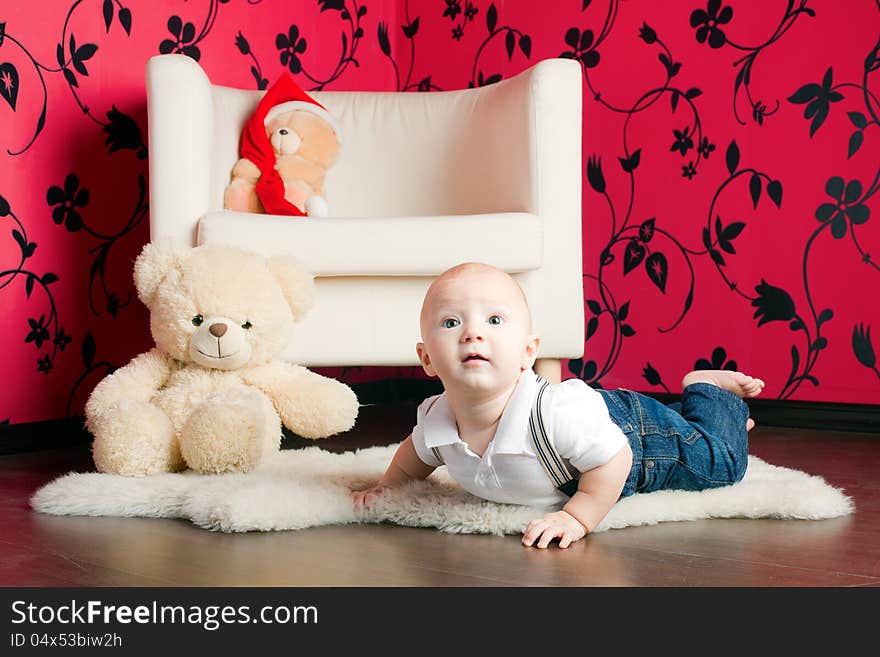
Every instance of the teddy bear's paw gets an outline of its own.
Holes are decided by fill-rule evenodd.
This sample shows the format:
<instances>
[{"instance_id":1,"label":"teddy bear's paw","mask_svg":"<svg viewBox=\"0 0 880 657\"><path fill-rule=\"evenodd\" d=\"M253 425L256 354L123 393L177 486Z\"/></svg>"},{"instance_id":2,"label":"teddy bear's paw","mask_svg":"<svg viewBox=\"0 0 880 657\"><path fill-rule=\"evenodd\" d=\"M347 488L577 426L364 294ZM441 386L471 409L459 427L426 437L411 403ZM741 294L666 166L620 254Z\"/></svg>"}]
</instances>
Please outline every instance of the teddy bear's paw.
<instances>
[{"instance_id":1,"label":"teddy bear's paw","mask_svg":"<svg viewBox=\"0 0 880 657\"><path fill-rule=\"evenodd\" d=\"M288 413L285 417L291 421L287 425L299 436L312 439L327 437L347 431L353 427L359 410L359 402L353 390L341 382L323 377L313 380L311 385L299 391L299 414Z\"/></svg>"},{"instance_id":2,"label":"teddy bear's paw","mask_svg":"<svg viewBox=\"0 0 880 657\"><path fill-rule=\"evenodd\" d=\"M268 428L264 412L255 396L246 395L239 397L215 395L197 407L185 423L179 437L181 452L188 466L195 471L212 474L228 472L246 472L252 470L262 459L268 441L266 435Z\"/></svg>"},{"instance_id":3,"label":"teddy bear's paw","mask_svg":"<svg viewBox=\"0 0 880 657\"><path fill-rule=\"evenodd\" d=\"M224 196L224 208L236 211L252 213L262 213L263 209L260 203L253 184L235 177L225 191Z\"/></svg>"},{"instance_id":4,"label":"teddy bear's paw","mask_svg":"<svg viewBox=\"0 0 880 657\"><path fill-rule=\"evenodd\" d=\"M324 217L328 216L329 210L327 202L324 198L318 195L314 195L305 200L305 208L307 216L316 217Z\"/></svg>"},{"instance_id":5,"label":"teddy bear's paw","mask_svg":"<svg viewBox=\"0 0 880 657\"><path fill-rule=\"evenodd\" d=\"M94 439L92 448L93 460L98 471L129 476L144 476L183 469L184 464L171 421L161 409L149 403L133 400L122 400L92 420Z\"/></svg>"}]
</instances>

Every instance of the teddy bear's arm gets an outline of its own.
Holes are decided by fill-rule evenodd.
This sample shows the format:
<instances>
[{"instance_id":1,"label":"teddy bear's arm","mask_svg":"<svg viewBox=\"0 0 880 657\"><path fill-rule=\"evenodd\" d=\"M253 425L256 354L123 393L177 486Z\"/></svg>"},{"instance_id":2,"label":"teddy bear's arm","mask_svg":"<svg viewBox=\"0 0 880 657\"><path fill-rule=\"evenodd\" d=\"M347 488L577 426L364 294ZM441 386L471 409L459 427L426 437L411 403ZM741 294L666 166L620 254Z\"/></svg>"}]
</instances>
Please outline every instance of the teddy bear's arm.
<instances>
[{"instance_id":1,"label":"teddy bear's arm","mask_svg":"<svg viewBox=\"0 0 880 657\"><path fill-rule=\"evenodd\" d=\"M251 161L245 158L240 158L234 166L231 173L231 180L224 193L224 208L232 210L254 213L263 213L264 209L256 192L255 186L261 176L259 168Z\"/></svg>"},{"instance_id":2,"label":"teddy bear's arm","mask_svg":"<svg viewBox=\"0 0 880 657\"><path fill-rule=\"evenodd\" d=\"M353 426L358 412L358 401L352 389L340 382L317 374L303 367L280 361L274 361L268 364L254 368L242 373L242 378L248 383L257 387L269 396L278 411L285 426L296 434L306 438L323 438L348 430Z\"/></svg>"},{"instance_id":3,"label":"teddy bear's arm","mask_svg":"<svg viewBox=\"0 0 880 657\"><path fill-rule=\"evenodd\" d=\"M260 169L250 160L246 158L242 158L237 161L232 170L231 175L231 179L239 178L251 184L256 184L261 175Z\"/></svg>"},{"instance_id":4,"label":"teddy bear's arm","mask_svg":"<svg viewBox=\"0 0 880 657\"><path fill-rule=\"evenodd\" d=\"M154 348L137 356L126 365L120 368L100 381L90 395L85 408L87 424L91 425L106 412L122 401L138 401L148 403L159 389L166 383L172 371L173 360L158 349Z\"/></svg>"}]
</instances>

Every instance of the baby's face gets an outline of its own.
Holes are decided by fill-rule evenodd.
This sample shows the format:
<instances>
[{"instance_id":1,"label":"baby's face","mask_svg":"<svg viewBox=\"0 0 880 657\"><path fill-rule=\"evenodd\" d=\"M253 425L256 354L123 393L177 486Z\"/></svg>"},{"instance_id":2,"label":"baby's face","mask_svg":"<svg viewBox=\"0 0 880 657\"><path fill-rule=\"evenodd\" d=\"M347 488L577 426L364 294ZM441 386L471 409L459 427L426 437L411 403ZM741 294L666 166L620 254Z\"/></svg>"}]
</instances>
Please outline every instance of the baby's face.
<instances>
[{"instance_id":1,"label":"baby's face","mask_svg":"<svg viewBox=\"0 0 880 657\"><path fill-rule=\"evenodd\" d=\"M452 276L443 276L434 283L426 296L421 315L422 342L417 347L424 369L430 375L439 377L447 390L500 391L515 384L521 372L533 365L538 340L531 335L530 317L525 299L516 282L502 272L485 267L467 269Z\"/></svg>"}]
</instances>

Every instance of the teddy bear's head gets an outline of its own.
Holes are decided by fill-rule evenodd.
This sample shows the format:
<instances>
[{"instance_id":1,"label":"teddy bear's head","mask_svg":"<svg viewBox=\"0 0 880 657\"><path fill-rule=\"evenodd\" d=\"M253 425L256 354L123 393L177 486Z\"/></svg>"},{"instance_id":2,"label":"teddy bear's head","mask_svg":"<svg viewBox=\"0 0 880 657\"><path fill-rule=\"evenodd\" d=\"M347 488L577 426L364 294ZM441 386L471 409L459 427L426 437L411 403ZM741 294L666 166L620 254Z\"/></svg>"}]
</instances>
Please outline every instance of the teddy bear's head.
<instances>
[{"instance_id":1,"label":"teddy bear's head","mask_svg":"<svg viewBox=\"0 0 880 657\"><path fill-rule=\"evenodd\" d=\"M294 322L302 318L311 306L314 298L314 280L292 258L284 256L267 258L231 247L210 245L191 248L174 243L147 243L135 262L134 279L138 295L150 311L151 332L158 348L177 360L216 369L230 370L267 363L280 354L290 340Z\"/></svg>"},{"instance_id":2,"label":"teddy bear's head","mask_svg":"<svg viewBox=\"0 0 880 657\"><path fill-rule=\"evenodd\" d=\"M266 123L266 133L277 157L295 155L326 170L333 164L339 154L340 142L336 128L320 115L310 111L298 109L290 111L284 111L272 116Z\"/></svg>"}]
</instances>

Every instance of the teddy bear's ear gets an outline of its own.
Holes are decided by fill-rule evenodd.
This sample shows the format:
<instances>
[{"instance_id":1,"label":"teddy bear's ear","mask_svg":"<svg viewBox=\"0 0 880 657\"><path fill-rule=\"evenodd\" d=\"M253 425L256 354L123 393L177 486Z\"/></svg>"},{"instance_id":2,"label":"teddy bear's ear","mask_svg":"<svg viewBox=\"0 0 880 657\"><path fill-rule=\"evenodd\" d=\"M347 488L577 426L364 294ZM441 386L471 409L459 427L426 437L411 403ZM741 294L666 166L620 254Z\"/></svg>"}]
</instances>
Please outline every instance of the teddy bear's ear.
<instances>
[{"instance_id":1,"label":"teddy bear's ear","mask_svg":"<svg viewBox=\"0 0 880 657\"><path fill-rule=\"evenodd\" d=\"M267 265L270 271L278 281L286 300L291 308L295 320L301 320L313 305L315 293L314 277L303 269L296 259L286 256L276 256L267 259Z\"/></svg>"},{"instance_id":2,"label":"teddy bear's ear","mask_svg":"<svg viewBox=\"0 0 880 657\"><path fill-rule=\"evenodd\" d=\"M171 270L179 264L188 250L186 246L170 241L164 241L155 243L147 243L135 261L134 268L134 281L138 295L142 302L149 307L154 295L160 284Z\"/></svg>"}]
</instances>

